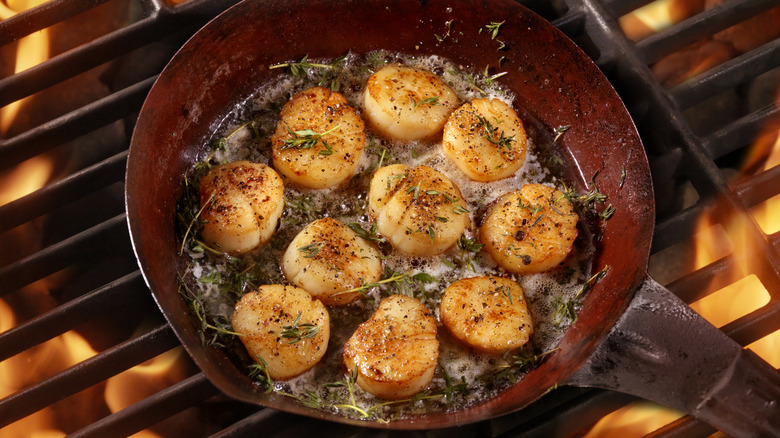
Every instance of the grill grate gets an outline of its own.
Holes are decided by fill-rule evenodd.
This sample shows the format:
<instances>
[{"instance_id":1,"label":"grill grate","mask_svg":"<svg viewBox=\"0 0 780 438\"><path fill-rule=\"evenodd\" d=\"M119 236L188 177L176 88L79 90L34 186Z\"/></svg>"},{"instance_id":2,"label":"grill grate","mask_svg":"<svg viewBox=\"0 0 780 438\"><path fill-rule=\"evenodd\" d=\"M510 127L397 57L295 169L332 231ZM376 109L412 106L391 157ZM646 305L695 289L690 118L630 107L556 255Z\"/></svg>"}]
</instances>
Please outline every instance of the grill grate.
<instances>
[{"instance_id":1,"label":"grill grate","mask_svg":"<svg viewBox=\"0 0 780 438\"><path fill-rule=\"evenodd\" d=\"M194 30L236 1L190 0L176 7L158 0L126 1L137 14L131 23L28 70L0 78L0 107L40 93L67 80L98 69L110 72L131 65L135 58L151 56L162 61L107 81L110 93L0 140L0 171L6 171L30 159L64 149L77 154L108 126L119 125L120 134L39 190L0 207L0 242L15 242L15 234L26 227L45 230L33 249L0 255L0 298L11 304L21 302L37 285L64 276L68 285L57 285L50 291L57 303L47 308L17 312L18 324L0 334L0 361L6 361L35 349L39 344L75 329L88 334L98 353L0 399L0 428L87 390L151 358L181 347L151 298L132 257L121 194L127 147L137 111L163 64ZM520 2L546 18L580 45L595 61L622 96L639 128L653 167L659 215L653 245L653 257L667 249L689 241L702 214L712 210L711 201L717 199L719 210L750 219L750 209L779 193L780 168L774 168L731 184L724 174L724 159L744 151L766 123L779 115L775 104L741 112L726 122L694 130L688 114L715 97L780 66L780 38L734 58L676 87L663 86L647 65L779 4L777 0L744 0L728 2L635 43L626 39L616 19L650 1L562 0L551 2L529 0ZM186 435L227 437L312 433L337 433L344 436L372 434L359 428L310 420L225 399L188 361L186 375L166 388L112 415L105 407L100 418L62 429L76 436L123 436L171 421ZM456 430L462 436L578 436L588 430L599 418L635 400L632 396L607 391L562 387L518 413ZM748 264L772 297L768 304L722 328L743 346L780 329L780 234L766 235L754 221L748 219L745 237L761 249ZM94 9L109 0L54 0L0 22L0 46L12 47L19 38ZM666 286L689 303L727 284L727 274L735 271L739 256L730 255L672 280ZM715 430L686 416L652 434L659 437L708 436ZM679 199L680 187L692 187L700 200L692 203ZM197 431L186 428L194 410L201 419ZM102 330L119 333L110 341L94 333ZM84 214L98 202L103 214ZM431 431L426 436L450 435L455 431Z\"/></svg>"}]
</instances>

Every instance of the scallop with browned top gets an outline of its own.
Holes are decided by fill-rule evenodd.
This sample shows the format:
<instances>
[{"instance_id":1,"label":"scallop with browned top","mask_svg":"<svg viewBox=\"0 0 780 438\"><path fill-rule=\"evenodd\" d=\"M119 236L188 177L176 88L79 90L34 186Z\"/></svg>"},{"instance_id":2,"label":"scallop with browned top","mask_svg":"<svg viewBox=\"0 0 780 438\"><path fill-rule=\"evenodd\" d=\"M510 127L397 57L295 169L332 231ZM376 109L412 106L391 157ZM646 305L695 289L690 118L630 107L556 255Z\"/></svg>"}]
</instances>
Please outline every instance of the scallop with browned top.
<instances>
[{"instance_id":1,"label":"scallop with browned top","mask_svg":"<svg viewBox=\"0 0 780 438\"><path fill-rule=\"evenodd\" d=\"M382 300L377 310L370 318L359 326L344 346L344 363L350 372L357 371L357 384L366 391L380 398L394 400L406 398L424 389L431 381L437 364L439 343L436 336L437 332L435 319L431 316L424 305L414 298L403 295L393 295Z\"/></svg>"},{"instance_id":2,"label":"scallop with browned top","mask_svg":"<svg viewBox=\"0 0 780 438\"><path fill-rule=\"evenodd\" d=\"M322 189L336 186L348 180L354 175L359 163L366 140L365 127L361 118L341 94L322 87L313 87L300 92L284 105L274 134L271 139L274 168L295 184L308 188Z\"/></svg>"},{"instance_id":3,"label":"scallop with browned top","mask_svg":"<svg viewBox=\"0 0 780 438\"><path fill-rule=\"evenodd\" d=\"M493 181L510 176L522 167L526 157L527 138L523 123L512 108L501 100L478 98L464 104L451 114L444 128L442 146L446 155L472 180L486 182Z\"/></svg>"},{"instance_id":4,"label":"scallop with browned top","mask_svg":"<svg viewBox=\"0 0 780 438\"><path fill-rule=\"evenodd\" d=\"M282 268L285 275L290 282L304 289L327 305L338 305L350 303L360 298L361 294L359 287L364 284L376 282L382 275L381 254L373 245L358 236L352 229L335 219L327 217L315 221L306 226L290 243L283 257Z\"/></svg>"},{"instance_id":5,"label":"scallop with browned top","mask_svg":"<svg viewBox=\"0 0 780 438\"><path fill-rule=\"evenodd\" d=\"M200 200L202 211L199 219L204 223L201 235L205 243L217 250L233 254L245 253L254 249L270 240L284 208L283 182L273 169L263 164L244 161L239 161L213 167L200 181Z\"/></svg>"},{"instance_id":6,"label":"scallop with browned top","mask_svg":"<svg viewBox=\"0 0 780 438\"><path fill-rule=\"evenodd\" d=\"M329 314L324 305L302 289L293 286L273 285L263 285L258 290L245 294L236 304L232 318L232 326L249 353L256 362L265 362L269 376L276 380L284 380L300 375L318 363L327 350L330 335Z\"/></svg>"},{"instance_id":7,"label":"scallop with browned top","mask_svg":"<svg viewBox=\"0 0 780 438\"><path fill-rule=\"evenodd\" d=\"M563 193L549 186L534 183L525 185L518 191L511 192L500 197L489 206L479 230L479 237L484 249L501 267L513 273L525 274L542 272L559 266L568 256L578 235L577 224L579 218L573 206Z\"/></svg>"},{"instance_id":8,"label":"scallop with browned top","mask_svg":"<svg viewBox=\"0 0 780 438\"><path fill-rule=\"evenodd\" d=\"M533 332L532 321L521 286L516 282L508 278L493 276L481 276L461 279L451 284L446 290L440 302L440 313L441 321L458 340L478 351L491 354L501 354L519 349L529 341Z\"/></svg>"},{"instance_id":9,"label":"scallop with browned top","mask_svg":"<svg viewBox=\"0 0 780 438\"><path fill-rule=\"evenodd\" d=\"M440 133L449 115L457 106L459 101L455 92L437 76L429 71L413 67L394 64L381 68L369 77L363 95L363 107L365 115L371 127L381 134L391 139L403 141L429 139Z\"/></svg>"},{"instance_id":10,"label":"scallop with browned top","mask_svg":"<svg viewBox=\"0 0 780 438\"><path fill-rule=\"evenodd\" d=\"M466 204L458 187L443 174L427 166L410 167L403 164L396 164L380 168L374 175L370 184L368 205L370 215L376 220L378 232L386 237L394 247L407 254L418 256L429 256L443 253L455 243L469 225L470 221Z\"/></svg>"}]
</instances>

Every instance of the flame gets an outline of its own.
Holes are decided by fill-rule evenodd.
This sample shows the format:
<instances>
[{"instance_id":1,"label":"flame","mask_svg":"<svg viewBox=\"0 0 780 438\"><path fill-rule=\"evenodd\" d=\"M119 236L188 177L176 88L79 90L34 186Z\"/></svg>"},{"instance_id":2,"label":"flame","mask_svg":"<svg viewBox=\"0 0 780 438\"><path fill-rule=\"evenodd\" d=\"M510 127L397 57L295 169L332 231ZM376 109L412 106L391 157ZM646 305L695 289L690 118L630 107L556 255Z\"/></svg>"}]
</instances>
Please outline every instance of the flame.
<instances>
[{"instance_id":1,"label":"flame","mask_svg":"<svg viewBox=\"0 0 780 438\"><path fill-rule=\"evenodd\" d=\"M682 417L683 413L649 402L641 401L632 403L605 416L586 434L583 438L619 438L644 436Z\"/></svg>"},{"instance_id":2,"label":"flame","mask_svg":"<svg viewBox=\"0 0 780 438\"><path fill-rule=\"evenodd\" d=\"M0 206L4 205L35 191L44 186L54 171L54 164L49 156L36 156L22 163L3 175L2 184L0 184Z\"/></svg>"},{"instance_id":3,"label":"flame","mask_svg":"<svg viewBox=\"0 0 780 438\"><path fill-rule=\"evenodd\" d=\"M74 332L68 332L21 353L0 363L0 397L5 397L53 375L61 370L90 358L97 354L82 337ZM63 432L57 430L55 413L50 407L37 412L5 427L0 430L0 438L24 436L36 437L63 436ZM4 301L0 299L0 331L5 331L15 326L16 322L13 311Z\"/></svg>"},{"instance_id":4,"label":"flame","mask_svg":"<svg viewBox=\"0 0 780 438\"><path fill-rule=\"evenodd\" d=\"M48 30L44 29L20 39L18 42L16 54L15 73L19 73L44 61L49 58L49 49ZM46 2L48 0L4 0L4 2L0 1L0 19L5 19L9 18L17 13L39 5ZM7 133L20 108L28 98L25 98L10 104L0 109L0 136L5 136Z\"/></svg>"},{"instance_id":5,"label":"flame","mask_svg":"<svg viewBox=\"0 0 780 438\"><path fill-rule=\"evenodd\" d=\"M105 401L112 413L117 412L160 391L168 386L181 380L185 377L183 364L182 347L177 347L127 371L110 378L107 382L105 390ZM145 430L131 436L135 438L156 438L161 436L150 430Z\"/></svg>"},{"instance_id":6,"label":"flame","mask_svg":"<svg viewBox=\"0 0 780 438\"><path fill-rule=\"evenodd\" d=\"M694 15L702 10L704 6L704 0L658 0L647 4L619 18L618 22L623 30L627 37L633 41L638 41L667 28L677 23Z\"/></svg>"}]
</instances>

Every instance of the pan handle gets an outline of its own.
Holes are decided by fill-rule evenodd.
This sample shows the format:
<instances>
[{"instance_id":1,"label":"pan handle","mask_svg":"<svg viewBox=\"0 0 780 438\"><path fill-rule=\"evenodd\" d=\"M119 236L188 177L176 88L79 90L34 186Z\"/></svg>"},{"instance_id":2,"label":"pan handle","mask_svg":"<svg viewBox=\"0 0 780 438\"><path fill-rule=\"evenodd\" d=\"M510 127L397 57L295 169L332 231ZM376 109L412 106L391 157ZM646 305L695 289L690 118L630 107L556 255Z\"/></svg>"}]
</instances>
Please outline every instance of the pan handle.
<instances>
[{"instance_id":1,"label":"pan handle","mask_svg":"<svg viewBox=\"0 0 780 438\"><path fill-rule=\"evenodd\" d=\"M780 437L780 373L751 351L743 348L701 317L671 292L648 277L639 288L625 313L583 367L576 372L569 383L574 385L604 388L634 395L684 411L734 437Z\"/></svg>"}]
</instances>

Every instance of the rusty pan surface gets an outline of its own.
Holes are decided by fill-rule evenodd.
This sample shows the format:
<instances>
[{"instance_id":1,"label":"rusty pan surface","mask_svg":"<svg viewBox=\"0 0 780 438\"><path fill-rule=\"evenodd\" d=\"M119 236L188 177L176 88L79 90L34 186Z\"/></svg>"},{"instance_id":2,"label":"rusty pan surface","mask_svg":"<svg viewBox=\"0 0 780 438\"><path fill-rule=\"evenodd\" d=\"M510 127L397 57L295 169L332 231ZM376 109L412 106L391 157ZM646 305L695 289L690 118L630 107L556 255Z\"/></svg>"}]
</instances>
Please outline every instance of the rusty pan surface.
<instances>
[{"instance_id":1,"label":"rusty pan surface","mask_svg":"<svg viewBox=\"0 0 780 438\"><path fill-rule=\"evenodd\" d=\"M654 219L652 185L647 161L636 129L619 97L601 72L578 47L543 19L512 1L450 0L246 1L221 14L193 37L170 62L153 87L141 111L130 148L126 185L127 214L133 245L144 276L160 308L194 361L217 387L232 397L290 412L341 422L379 427L409 429L453 426L489 418L519 410L568 378L581 367L618 320L645 276ZM588 292L576 323L567 331L559 350L507 391L477 406L454 413L432 413L386 424L360 421L307 408L289 398L263 392L251 384L247 376L220 349L201 346L197 325L178 291L176 272L178 248L174 225L177 202L182 193L182 177L191 166L218 124L235 105L250 96L260 84L283 71L267 68L274 64L309 57L339 57L347 52L364 53L379 49L414 54L443 56L473 71L482 71L486 66L499 67L508 73L499 80L517 95L515 104L524 119L551 135L556 127L571 126L556 143L581 192L589 186L590 179L598 172L599 189L616 209L597 248L595 267L610 266L609 273ZM500 37L508 49L499 53L484 25L503 21ZM451 37L442 37L451 21Z\"/></svg>"}]
</instances>

